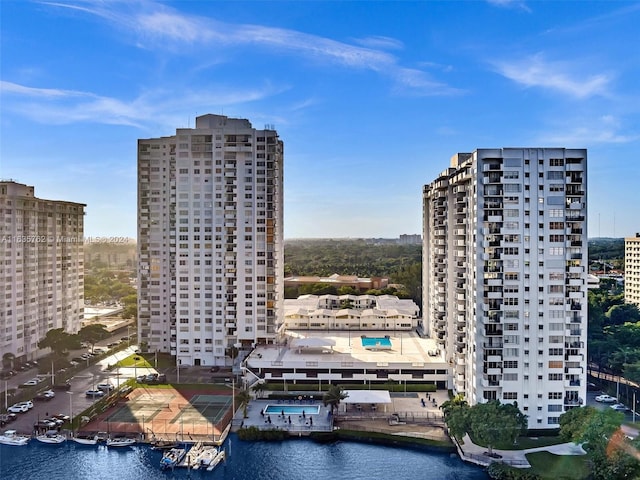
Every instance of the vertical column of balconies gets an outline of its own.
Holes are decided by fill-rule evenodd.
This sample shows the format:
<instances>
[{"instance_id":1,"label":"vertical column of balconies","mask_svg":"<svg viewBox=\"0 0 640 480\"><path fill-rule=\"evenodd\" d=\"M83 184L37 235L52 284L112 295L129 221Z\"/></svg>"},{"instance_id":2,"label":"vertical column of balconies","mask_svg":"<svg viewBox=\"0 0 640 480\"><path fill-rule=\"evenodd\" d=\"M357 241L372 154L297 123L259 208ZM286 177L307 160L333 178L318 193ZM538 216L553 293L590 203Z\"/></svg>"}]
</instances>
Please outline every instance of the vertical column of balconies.
<instances>
[{"instance_id":1,"label":"vertical column of balconies","mask_svg":"<svg viewBox=\"0 0 640 480\"><path fill-rule=\"evenodd\" d=\"M586 303L586 258L585 249L586 245L585 224L586 212L585 189L585 164L583 158L566 158L565 163L566 178L565 191L566 203L565 208L566 234L565 249L566 253L565 294L566 309L565 326L564 382L565 392L564 403L566 409L583 403L580 393L585 373L585 347L584 342L586 323L585 319Z\"/></svg>"},{"instance_id":2,"label":"vertical column of balconies","mask_svg":"<svg viewBox=\"0 0 640 480\"><path fill-rule=\"evenodd\" d=\"M447 293L446 289L447 281L447 187L445 180L441 180L434 191L431 199L432 223L432 229L433 235L431 241L431 247L433 263L435 272L434 277L434 283L432 291L432 303L434 306L434 330L438 344L444 349L446 343L447 327Z\"/></svg>"},{"instance_id":3,"label":"vertical column of balconies","mask_svg":"<svg viewBox=\"0 0 640 480\"><path fill-rule=\"evenodd\" d=\"M281 212L281 194L280 190L282 174L282 163L283 145L274 132L270 132L266 136L266 213L267 217L266 222L267 271L266 280L266 333L268 338L272 338L276 335L278 328L278 322L276 305L280 302L280 297L283 293L282 276L278 274L280 263L284 260L280 257L283 248L281 234L282 227L279 223L282 217Z\"/></svg>"},{"instance_id":4,"label":"vertical column of balconies","mask_svg":"<svg viewBox=\"0 0 640 480\"><path fill-rule=\"evenodd\" d=\"M470 235L471 229L467 228L470 222L468 206L469 200L467 184L463 183L452 187L454 218L453 227L451 231L454 258L451 270L455 287L454 294L456 309L451 314L455 330L455 343L453 359L454 363L454 385L457 393L465 393L466 389L465 382L465 369L467 362L466 356L468 327L467 316L470 307L467 293L472 285L468 280L467 258L469 246L471 242Z\"/></svg>"},{"instance_id":5,"label":"vertical column of balconies","mask_svg":"<svg viewBox=\"0 0 640 480\"><path fill-rule=\"evenodd\" d=\"M236 151L236 135L225 135L224 152L223 184L224 210L223 236L224 262L224 287L225 292L224 311L225 336L229 340L231 345L236 334L237 324L237 305L238 251L237 215L238 205L238 188Z\"/></svg>"},{"instance_id":6,"label":"vertical column of balconies","mask_svg":"<svg viewBox=\"0 0 640 480\"><path fill-rule=\"evenodd\" d=\"M502 355L504 343L502 322L503 318L503 277L504 273L503 254L503 197L504 193L503 180L503 166L501 157L493 159L484 159L482 166L482 218L483 222L482 259L484 263L483 274L483 301L482 324L478 329L482 337L482 345L484 350L481 383L484 399L499 399L498 390L502 381Z\"/></svg>"}]
</instances>

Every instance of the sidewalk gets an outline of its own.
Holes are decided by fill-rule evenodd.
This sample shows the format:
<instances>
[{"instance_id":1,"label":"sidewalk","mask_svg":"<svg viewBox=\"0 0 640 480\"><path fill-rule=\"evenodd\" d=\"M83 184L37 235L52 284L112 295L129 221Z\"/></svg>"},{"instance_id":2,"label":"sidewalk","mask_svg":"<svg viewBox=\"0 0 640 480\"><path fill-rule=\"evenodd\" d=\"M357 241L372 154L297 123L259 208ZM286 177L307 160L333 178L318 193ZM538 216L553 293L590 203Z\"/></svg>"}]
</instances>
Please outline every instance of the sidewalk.
<instances>
[{"instance_id":1,"label":"sidewalk","mask_svg":"<svg viewBox=\"0 0 640 480\"><path fill-rule=\"evenodd\" d=\"M581 446L572 442L548 446L538 447L521 450L505 450L493 449L493 453L499 455L501 458L493 458L484 454L488 449L484 447L473 444L469 436L465 435L463 439L464 444L460 445L454 441L457 447L459 455L463 460L480 465L486 466L495 461L500 461L519 468L528 468L531 466L526 458L526 454L535 452L546 451L553 454L560 455L585 455L586 453Z\"/></svg>"}]
</instances>

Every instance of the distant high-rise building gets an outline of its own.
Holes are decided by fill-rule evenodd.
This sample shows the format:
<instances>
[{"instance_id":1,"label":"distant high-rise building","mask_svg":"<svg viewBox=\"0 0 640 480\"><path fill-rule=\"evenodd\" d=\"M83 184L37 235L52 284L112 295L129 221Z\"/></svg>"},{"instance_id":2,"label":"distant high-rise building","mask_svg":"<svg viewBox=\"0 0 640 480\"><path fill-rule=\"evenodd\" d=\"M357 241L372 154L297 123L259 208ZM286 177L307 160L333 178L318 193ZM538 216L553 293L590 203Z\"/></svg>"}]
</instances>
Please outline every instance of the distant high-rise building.
<instances>
[{"instance_id":1,"label":"distant high-rise building","mask_svg":"<svg viewBox=\"0 0 640 480\"><path fill-rule=\"evenodd\" d=\"M624 292L625 302L634 304L640 308L640 233L637 233L635 237L631 237L625 238L624 274Z\"/></svg>"},{"instance_id":2,"label":"distant high-rise building","mask_svg":"<svg viewBox=\"0 0 640 480\"><path fill-rule=\"evenodd\" d=\"M7 353L13 354L18 361L34 360L39 356L37 343L44 338L49 330L62 328L69 333L77 333L84 315L84 267L83 246L84 204L62 201L45 200L35 197L34 187L10 181L0 181L0 256L3 260L0 269L0 287L3 293L0 299L0 328L3 333L0 339L0 359Z\"/></svg>"},{"instance_id":3,"label":"distant high-rise building","mask_svg":"<svg viewBox=\"0 0 640 480\"><path fill-rule=\"evenodd\" d=\"M502 149L479 149L472 153L459 153L452 158L450 167L423 189L423 295L425 331L437 340L452 369L452 387L455 392L464 394L471 405L488 401L515 402L528 418L529 429L558 428L558 418L564 411L583 404L586 393L587 283L587 237L586 218L587 152L583 149L546 148L506 148Z\"/></svg>"},{"instance_id":4,"label":"distant high-rise building","mask_svg":"<svg viewBox=\"0 0 640 480\"><path fill-rule=\"evenodd\" d=\"M195 128L176 129L176 136L138 140L138 147L138 306L139 340L151 351L166 352L176 356L178 365L227 365L236 349L249 349L255 344L273 344L278 333L284 292L283 211L283 144L274 128L254 129L248 120L210 114L197 117Z\"/></svg>"},{"instance_id":5,"label":"distant high-rise building","mask_svg":"<svg viewBox=\"0 0 640 480\"><path fill-rule=\"evenodd\" d=\"M422 238L420 234L401 234L399 237L398 244L403 245L417 245L421 244L422 240Z\"/></svg>"}]
</instances>

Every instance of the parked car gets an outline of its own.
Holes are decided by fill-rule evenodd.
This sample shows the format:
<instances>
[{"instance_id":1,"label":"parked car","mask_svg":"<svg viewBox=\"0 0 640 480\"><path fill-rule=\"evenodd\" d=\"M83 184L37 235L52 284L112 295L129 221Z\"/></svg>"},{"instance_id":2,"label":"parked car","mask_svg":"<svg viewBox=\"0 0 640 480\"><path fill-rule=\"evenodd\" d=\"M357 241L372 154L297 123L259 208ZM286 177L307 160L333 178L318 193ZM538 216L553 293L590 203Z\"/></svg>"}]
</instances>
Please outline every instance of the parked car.
<instances>
[{"instance_id":1,"label":"parked car","mask_svg":"<svg viewBox=\"0 0 640 480\"><path fill-rule=\"evenodd\" d=\"M54 390L66 390L66 391L70 390L71 386L69 382L64 382L66 383L52 385L54 386L51 388Z\"/></svg>"},{"instance_id":2,"label":"parked car","mask_svg":"<svg viewBox=\"0 0 640 480\"><path fill-rule=\"evenodd\" d=\"M11 413L24 413L28 412L30 408L32 408L33 404L31 402L31 407L29 407L28 402L20 402L11 406L6 410Z\"/></svg>"},{"instance_id":3,"label":"parked car","mask_svg":"<svg viewBox=\"0 0 640 480\"><path fill-rule=\"evenodd\" d=\"M15 413L8 413L6 414L0 414L0 426L4 426L9 423L13 421L18 417Z\"/></svg>"},{"instance_id":4,"label":"parked car","mask_svg":"<svg viewBox=\"0 0 640 480\"><path fill-rule=\"evenodd\" d=\"M139 375L136 377L136 381L139 383L145 383L146 377L146 375Z\"/></svg>"},{"instance_id":5,"label":"parked car","mask_svg":"<svg viewBox=\"0 0 640 480\"><path fill-rule=\"evenodd\" d=\"M587 385L587 390L590 391L595 391L599 390L598 385L592 382L588 382Z\"/></svg>"},{"instance_id":6,"label":"parked car","mask_svg":"<svg viewBox=\"0 0 640 480\"><path fill-rule=\"evenodd\" d=\"M87 390L84 394L88 397L100 397L104 396L104 391L100 390Z\"/></svg>"},{"instance_id":7,"label":"parked car","mask_svg":"<svg viewBox=\"0 0 640 480\"><path fill-rule=\"evenodd\" d=\"M595 399L597 402L608 403L615 403L617 402L617 398L605 394L597 396L596 395Z\"/></svg>"},{"instance_id":8,"label":"parked car","mask_svg":"<svg viewBox=\"0 0 640 480\"><path fill-rule=\"evenodd\" d=\"M625 411L629 409L623 404L621 403L617 403L612 405L609 407L617 411Z\"/></svg>"},{"instance_id":9,"label":"parked car","mask_svg":"<svg viewBox=\"0 0 640 480\"><path fill-rule=\"evenodd\" d=\"M71 416L60 413L52 416L52 417L63 421L69 421L70 419L70 417Z\"/></svg>"},{"instance_id":10,"label":"parked car","mask_svg":"<svg viewBox=\"0 0 640 480\"><path fill-rule=\"evenodd\" d=\"M55 392L51 390L48 390L43 392L39 392L34 398L34 400L41 400L48 401L54 398L55 396Z\"/></svg>"},{"instance_id":11,"label":"parked car","mask_svg":"<svg viewBox=\"0 0 640 480\"><path fill-rule=\"evenodd\" d=\"M57 428L58 425L54 422L50 420L46 419L42 419L34 423L34 428L40 428L53 429Z\"/></svg>"},{"instance_id":12,"label":"parked car","mask_svg":"<svg viewBox=\"0 0 640 480\"><path fill-rule=\"evenodd\" d=\"M115 388L114 386L108 383L101 383L96 386L96 388L99 390L106 391L104 392L109 392Z\"/></svg>"},{"instance_id":13,"label":"parked car","mask_svg":"<svg viewBox=\"0 0 640 480\"><path fill-rule=\"evenodd\" d=\"M120 344L118 343L120 342L112 342L108 344L107 345L108 348L112 348Z\"/></svg>"},{"instance_id":14,"label":"parked car","mask_svg":"<svg viewBox=\"0 0 640 480\"><path fill-rule=\"evenodd\" d=\"M29 387L38 385L40 383L39 381L35 379L30 379L32 380L29 380L20 385L20 387Z\"/></svg>"}]
</instances>

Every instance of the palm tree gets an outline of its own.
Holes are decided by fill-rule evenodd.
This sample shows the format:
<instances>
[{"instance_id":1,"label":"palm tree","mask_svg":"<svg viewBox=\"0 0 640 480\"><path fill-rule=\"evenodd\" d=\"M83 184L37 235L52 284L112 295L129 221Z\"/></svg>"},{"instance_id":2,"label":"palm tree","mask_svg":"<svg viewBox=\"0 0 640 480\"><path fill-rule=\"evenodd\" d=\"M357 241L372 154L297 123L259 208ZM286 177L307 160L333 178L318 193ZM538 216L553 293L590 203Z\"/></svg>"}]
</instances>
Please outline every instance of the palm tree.
<instances>
[{"instance_id":1,"label":"palm tree","mask_svg":"<svg viewBox=\"0 0 640 480\"><path fill-rule=\"evenodd\" d=\"M266 390L266 386L264 380L259 380L258 382L253 385L252 389L258 398L262 398L263 392Z\"/></svg>"},{"instance_id":2,"label":"palm tree","mask_svg":"<svg viewBox=\"0 0 640 480\"><path fill-rule=\"evenodd\" d=\"M250 399L251 401L251 396L248 390L244 389L243 389L236 394L236 400L238 401L239 405L242 405L243 409L243 417L247 419L247 410Z\"/></svg>"},{"instance_id":3,"label":"palm tree","mask_svg":"<svg viewBox=\"0 0 640 480\"><path fill-rule=\"evenodd\" d=\"M323 402L324 406L331 405L332 413L338 409L339 403L343 400L349 396L343 392L342 387L335 385L330 385L328 390L323 396Z\"/></svg>"},{"instance_id":4,"label":"palm tree","mask_svg":"<svg viewBox=\"0 0 640 480\"><path fill-rule=\"evenodd\" d=\"M3 367L7 369L13 369L13 368L15 357L14 353L8 352L3 355L2 360Z\"/></svg>"}]
</instances>

